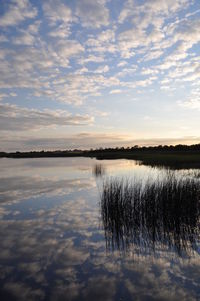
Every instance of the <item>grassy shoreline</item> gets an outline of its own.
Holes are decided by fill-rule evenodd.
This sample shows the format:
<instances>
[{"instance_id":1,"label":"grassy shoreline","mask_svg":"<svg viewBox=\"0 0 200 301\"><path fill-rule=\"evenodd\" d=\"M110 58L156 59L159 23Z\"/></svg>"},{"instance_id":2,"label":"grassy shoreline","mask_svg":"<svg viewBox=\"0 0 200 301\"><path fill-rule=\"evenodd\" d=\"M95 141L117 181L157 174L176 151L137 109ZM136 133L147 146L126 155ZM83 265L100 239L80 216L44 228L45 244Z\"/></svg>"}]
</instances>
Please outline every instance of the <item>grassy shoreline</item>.
<instances>
[{"instance_id":1,"label":"grassy shoreline","mask_svg":"<svg viewBox=\"0 0 200 301\"><path fill-rule=\"evenodd\" d=\"M138 164L148 165L155 166L166 166L170 167L189 168L200 168L200 152L196 153L197 152L173 152L169 153L149 152L144 153L140 152L142 153L128 153L122 154L124 153L106 154L99 154L95 157L100 160L105 159L130 159L138 161Z\"/></svg>"},{"instance_id":2,"label":"grassy shoreline","mask_svg":"<svg viewBox=\"0 0 200 301\"><path fill-rule=\"evenodd\" d=\"M70 157L84 157L95 158L99 160L122 159L129 159L136 160L140 164L155 166L164 166L174 168L200 168L200 144L196 145L190 146L177 145L179 146L173 146L143 147L123 148L107 149L85 150L75 150L71 151L67 150L63 151L44 151L22 152L9 153L1 152L0 154L0 158L29 158Z\"/></svg>"}]
</instances>

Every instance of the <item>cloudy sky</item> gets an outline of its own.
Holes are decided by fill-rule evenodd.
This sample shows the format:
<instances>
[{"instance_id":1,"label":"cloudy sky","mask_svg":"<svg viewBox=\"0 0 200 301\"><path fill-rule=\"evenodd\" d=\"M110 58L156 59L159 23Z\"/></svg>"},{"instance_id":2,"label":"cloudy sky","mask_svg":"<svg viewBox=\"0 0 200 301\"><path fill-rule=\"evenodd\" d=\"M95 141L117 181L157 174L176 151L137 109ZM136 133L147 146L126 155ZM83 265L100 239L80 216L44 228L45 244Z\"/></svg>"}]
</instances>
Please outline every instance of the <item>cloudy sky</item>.
<instances>
[{"instance_id":1,"label":"cloudy sky","mask_svg":"<svg viewBox=\"0 0 200 301\"><path fill-rule=\"evenodd\" d=\"M200 0L62 0L0 0L0 136L1 142L0 149L6 151L41 149L87 148L92 147L143 144L141 145L172 143L198 143L200 138Z\"/></svg>"}]
</instances>

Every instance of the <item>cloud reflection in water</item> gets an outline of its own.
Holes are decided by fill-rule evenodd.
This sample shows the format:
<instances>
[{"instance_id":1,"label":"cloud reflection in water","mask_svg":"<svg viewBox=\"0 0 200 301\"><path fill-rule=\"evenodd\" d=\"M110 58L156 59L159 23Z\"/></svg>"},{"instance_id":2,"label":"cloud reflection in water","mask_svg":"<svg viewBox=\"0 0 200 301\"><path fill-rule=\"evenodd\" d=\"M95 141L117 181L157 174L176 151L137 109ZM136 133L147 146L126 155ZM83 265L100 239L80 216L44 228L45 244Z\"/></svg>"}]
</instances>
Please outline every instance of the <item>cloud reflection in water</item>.
<instances>
[{"instance_id":1,"label":"cloud reflection in water","mask_svg":"<svg viewBox=\"0 0 200 301\"><path fill-rule=\"evenodd\" d=\"M95 180L91 178L91 168L94 164L94 160L88 169L80 168L79 160L71 169L61 163L55 174L55 160L51 166L50 160L47 166L34 167L30 172L29 176L20 171L20 164L26 164L18 160L18 176L4 176L5 181L0 184L4 202L0 203L0 235L1 241L0 264L0 294L1 300L48 300L52 301L71 300L75 301L80 300L130 300L196 300L199 294L199 280L200 263L198 254L194 254L188 259L171 258L167 250L161 248L159 258L141 251L140 257L136 258L134 253L123 256L116 251L107 253L105 244L104 233L101 224L98 202L98 191ZM117 166L117 172L122 169L124 163L128 169L126 162L120 160L119 163L108 162L113 169ZM28 212L33 203L35 204L34 214L30 216ZM40 205L42 202L47 205L43 209ZM102 178L98 178L98 189ZM31 196L33 198L32 203L28 203ZM107 166L106 175L110 173ZM134 165L130 165L131 172ZM72 168L75 172L71 176ZM13 174L10 170L9 175Z\"/></svg>"}]
</instances>

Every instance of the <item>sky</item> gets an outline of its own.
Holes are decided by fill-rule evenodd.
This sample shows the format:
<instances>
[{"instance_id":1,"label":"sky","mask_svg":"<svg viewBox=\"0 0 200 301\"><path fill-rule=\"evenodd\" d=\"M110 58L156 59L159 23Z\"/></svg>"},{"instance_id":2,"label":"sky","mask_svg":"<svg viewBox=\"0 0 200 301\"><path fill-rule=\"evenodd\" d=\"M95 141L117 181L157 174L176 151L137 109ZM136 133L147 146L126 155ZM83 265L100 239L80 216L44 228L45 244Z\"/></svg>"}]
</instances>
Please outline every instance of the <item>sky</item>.
<instances>
[{"instance_id":1,"label":"sky","mask_svg":"<svg viewBox=\"0 0 200 301\"><path fill-rule=\"evenodd\" d=\"M0 0L0 151L45 150L108 147L142 145L176 144L181 143L188 144L199 143L200 139L200 0L54 0Z\"/></svg>"}]
</instances>

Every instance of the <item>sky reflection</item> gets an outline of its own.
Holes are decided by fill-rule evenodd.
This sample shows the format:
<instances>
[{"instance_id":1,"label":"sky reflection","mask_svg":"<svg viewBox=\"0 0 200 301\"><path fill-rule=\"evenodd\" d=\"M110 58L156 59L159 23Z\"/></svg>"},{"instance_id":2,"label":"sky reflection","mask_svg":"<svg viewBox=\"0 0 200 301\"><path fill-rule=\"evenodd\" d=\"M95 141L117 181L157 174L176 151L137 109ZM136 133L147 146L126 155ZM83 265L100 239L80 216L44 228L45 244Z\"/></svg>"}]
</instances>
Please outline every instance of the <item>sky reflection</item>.
<instances>
[{"instance_id":1,"label":"sky reflection","mask_svg":"<svg viewBox=\"0 0 200 301\"><path fill-rule=\"evenodd\" d=\"M84 300L134 300L197 300L200 295L200 262L198 254L194 254L189 258L173 256L173 250L169 251L164 248L160 248L158 257L150 253L144 252L137 256L137 250L132 249L126 255L116 250L109 252L106 247L99 203L101 180L92 176L93 164L99 164L94 160L73 162L74 173L71 175L71 159L66 159L66 165L60 164L58 158L58 167L54 169L56 158L51 165L49 161L47 166L34 166L30 171L29 162L8 160L7 174L1 175L1 192L2 200L0 204L0 235L1 241L0 264L0 300L67 300ZM124 160L113 162L100 162L106 165L106 176L116 175L122 174ZM124 174L133 174L134 165L130 164L129 170L125 162ZM153 172L145 166L146 171ZM14 163L14 168L10 162Z\"/></svg>"}]
</instances>

